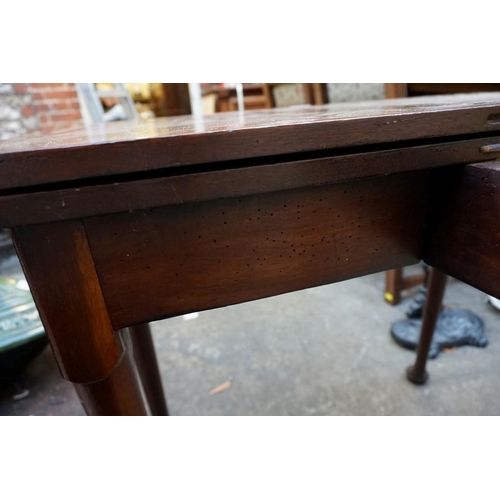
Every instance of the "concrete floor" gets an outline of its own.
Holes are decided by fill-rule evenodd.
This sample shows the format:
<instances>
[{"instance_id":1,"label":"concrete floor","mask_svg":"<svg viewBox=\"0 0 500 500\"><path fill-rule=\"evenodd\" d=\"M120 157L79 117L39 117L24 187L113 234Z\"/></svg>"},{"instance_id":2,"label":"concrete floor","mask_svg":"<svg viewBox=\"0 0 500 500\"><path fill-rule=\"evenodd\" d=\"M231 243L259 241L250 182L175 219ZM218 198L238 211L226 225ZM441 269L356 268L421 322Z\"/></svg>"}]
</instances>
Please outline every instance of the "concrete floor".
<instances>
[{"instance_id":1,"label":"concrete floor","mask_svg":"<svg viewBox=\"0 0 500 500\"><path fill-rule=\"evenodd\" d=\"M430 380L426 386L418 387L406 382L404 370L414 360L414 353L397 346L388 334L391 322L403 318L407 301L393 308L383 301L384 274L380 273L344 282L202 313L195 319L187 320L181 317L153 323L153 331L170 411L172 415L499 415L500 349L500 312L489 305L484 294L456 280L450 280L444 303L454 308L468 308L484 320L489 343L487 348L460 347L429 362ZM0 415L82 415L83 411L70 384L61 379L49 347L27 368L23 384L31 391L28 397L15 402L5 391L0 402ZM230 388L213 396L209 392L229 380Z\"/></svg>"}]
</instances>

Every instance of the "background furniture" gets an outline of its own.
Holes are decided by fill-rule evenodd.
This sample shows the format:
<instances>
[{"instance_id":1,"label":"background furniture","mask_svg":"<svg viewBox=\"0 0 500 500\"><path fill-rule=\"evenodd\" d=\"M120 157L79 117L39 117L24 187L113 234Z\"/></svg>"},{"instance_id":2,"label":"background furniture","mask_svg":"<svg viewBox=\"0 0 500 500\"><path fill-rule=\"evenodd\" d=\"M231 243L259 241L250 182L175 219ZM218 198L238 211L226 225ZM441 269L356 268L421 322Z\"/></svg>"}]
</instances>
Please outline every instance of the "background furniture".
<instances>
[{"instance_id":1,"label":"background furniture","mask_svg":"<svg viewBox=\"0 0 500 500\"><path fill-rule=\"evenodd\" d=\"M420 285L424 282L424 274L420 273L415 275L403 276L403 269L401 268L386 271L386 279L384 297L385 300L392 305L397 305L401 300L401 292Z\"/></svg>"},{"instance_id":2,"label":"background furniture","mask_svg":"<svg viewBox=\"0 0 500 500\"><path fill-rule=\"evenodd\" d=\"M312 83L245 83L243 85L245 110L262 109L267 109L275 107L282 107L305 104L323 104L328 102L326 84ZM204 84L203 94L205 98L214 97L214 112L234 111L238 109L236 93L235 88Z\"/></svg>"}]
</instances>

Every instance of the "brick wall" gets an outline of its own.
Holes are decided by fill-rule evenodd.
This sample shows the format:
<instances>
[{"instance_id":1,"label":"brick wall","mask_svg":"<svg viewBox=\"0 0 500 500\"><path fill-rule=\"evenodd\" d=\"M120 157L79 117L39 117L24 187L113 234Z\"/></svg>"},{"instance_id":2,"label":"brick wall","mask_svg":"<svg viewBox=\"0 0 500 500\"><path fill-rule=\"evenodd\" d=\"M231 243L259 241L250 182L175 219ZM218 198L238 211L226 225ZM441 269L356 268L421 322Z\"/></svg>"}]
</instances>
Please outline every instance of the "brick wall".
<instances>
[{"instance_id":1,"label":"brick wall","mask_svg":"<svg viewBox=\"0 0 500 500\"><path fill-rule=\"evenodd\" d=\"M32 130L51 128L82 121L82 117L74 83L0 83L0 139L7 139L14 135Z\"/></svg>"},{"instance_id":2,"label":"brick wall","mask_svg":"<svg viewBox=\"0 0 500 500\"><path fill-rule=\"evenodd\" d=\"M27 92L27 86L23 84L0 83L0 140L9 138L17 134L40 128L40 124L35 114L33 106L33 96Z\"/></svg>"},{"instance_id":3,"label":"brick wall","mask_svg":"<svg viewBox=\"0 0 500 500\"><path fill-rule=\"evenodd\" d=\"M47 83L43 84L31 83L27 85L27 92L33 96L33 110L28 112L32 112L38 117L41 129L47 129L58 125L76 122L82 120L79 103L74 83Z\"/></svg>"}]
</instances>

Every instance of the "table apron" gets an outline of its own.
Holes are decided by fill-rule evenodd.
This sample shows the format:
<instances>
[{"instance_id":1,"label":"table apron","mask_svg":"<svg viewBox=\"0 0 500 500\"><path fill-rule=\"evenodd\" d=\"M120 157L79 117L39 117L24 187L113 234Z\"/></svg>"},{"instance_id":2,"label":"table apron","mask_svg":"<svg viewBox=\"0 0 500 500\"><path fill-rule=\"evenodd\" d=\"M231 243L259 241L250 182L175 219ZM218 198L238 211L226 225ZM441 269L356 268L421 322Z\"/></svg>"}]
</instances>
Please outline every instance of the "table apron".
<instances>
[{"instance_id":1,"label":"table apron","mask_svg":"<svg viewBox=\"0 0 500 500\"><path fill-rule=\"evenodd\" d=\"M418 262L421 256L426 216L429 171L414 171L405 173L341 183L171 206L167 206L84 219L84 226L112 324L115 329L134 324L238 303L334 282Z\"/></svg>"}]
</instances>

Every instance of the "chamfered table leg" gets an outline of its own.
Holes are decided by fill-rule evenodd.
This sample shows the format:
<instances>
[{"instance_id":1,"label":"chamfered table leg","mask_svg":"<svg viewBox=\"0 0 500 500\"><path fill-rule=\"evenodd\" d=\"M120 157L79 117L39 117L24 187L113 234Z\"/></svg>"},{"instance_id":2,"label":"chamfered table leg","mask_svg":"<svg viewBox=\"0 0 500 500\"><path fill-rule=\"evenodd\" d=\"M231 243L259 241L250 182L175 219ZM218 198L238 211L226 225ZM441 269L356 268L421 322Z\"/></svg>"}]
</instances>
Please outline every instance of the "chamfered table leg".
<instances>
[{"instance_id":1,"label":"chamfered table leg","mask_svg":"<svg viewBox=\"0 0 500 500\"><path fill-rule=\"evenodd\" d=\"M167 405L162 385L161 378L150 328L149 324L141 324L128 328L132 342L134 357L148 403L152 415L157 416L168 416L168 412Z\"/></svg>"},{"instance_id":2,"label":"chamfered table leg","mask_svg":"<svg viewBox=\"0 0 500 500\"><path fill-rule=\"evenodd\" d=\"M431 268L429 278L427 296L423 314L423 319L420 337L415 364L409 367L406 373L408 380L419 385L423 384L428 380L428 375L425 369L430 345L440 311L447 280L447 275L435 268Z\"/></svg>"},{"instance_id":3,"label":"chamfered table leg","mask_svg":"<svg viewBox=\"0 0 500 500\"><path fill-rule=\"evenodd\" d=\"M105 378L99 381L86 384L74 384L75 389L87 415L94 416L143 416L147 415L146 409L139 385L139 380L133 365L133 358L128 348L123 354L115 369Z\"/></svg>"},{"instance_id":4,"label":"chamfered table leg","mask_svg":"<svg viewBox=\"0 0 500 500\"><path fill-rule=\"evenodd\" d=\"M85 231L80 220L62 222L13 228L13 238L21 263L62 375L74 384L87 412L93 415L147 415L147 410L140 389L139 381L131 360L130 351L117 333L113 331Z\"/></svg>"}]
</instances>

